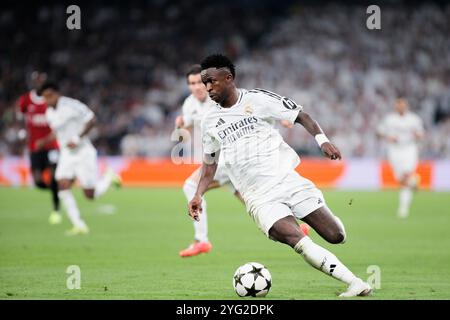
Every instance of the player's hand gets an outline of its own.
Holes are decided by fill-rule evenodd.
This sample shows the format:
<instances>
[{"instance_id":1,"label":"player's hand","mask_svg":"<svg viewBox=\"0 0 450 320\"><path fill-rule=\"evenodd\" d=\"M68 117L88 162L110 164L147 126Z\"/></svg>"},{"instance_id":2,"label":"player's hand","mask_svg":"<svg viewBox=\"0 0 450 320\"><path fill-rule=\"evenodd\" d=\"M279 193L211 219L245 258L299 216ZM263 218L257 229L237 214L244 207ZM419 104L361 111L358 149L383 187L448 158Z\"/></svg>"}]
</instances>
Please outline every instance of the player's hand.
<instances>
[{"instance_id":1,"label":"player's hand","mask_svg":"<svg viewBox=\"0 0 450 320\"><path fill-rule=\"evenodd\" d=\"M330 159L333 160L341 160L342 158L341 154L338 148L329 142L325 142L321 145L321 149L325 156Z\"/></svg>"},{"instance_id":2,"label":"player's hand","mask_svg":"<svg viewBox=\"0 0 450 320\"><path fill-rule=\"evenodd\" d=\"M189 214L194 220L199 221L199 215L202 211L202 199L200 196L196 195L195 195L193 199L188 203Z\"/></svg>"},{"instance_id":3,"label":"player's hand","mask_svg":"<svg viewBox=\"0 0 450 320\"><path fill-rule=\"evenodd\" d=\"M414 137L416 141L420 141L423 137L422 133L417 131L415 131L413 132L414 136Z\"/></svg>"},{"instance_id":4,"label":"player's hand","mask_svg":"<svg viewBox=\"0 0 450 320\"><path fill-rule=\"evenodd\" d=\"M182 116L177 116L175 120L175 127L178 129L184 127L184 121Z\"/></svg>"},{"instance_id":5,"label":"player's hand","mask_svg":"<svg viewBox=\"0 0 450 320\"><path fill-rule=\"evenodd\" d=\"M398 143L398 139L396 137L390 136L386 138L388 139L387 140L392 143Z\"/></svg>"},{"instance_id":6,"label":"player's hand","mask_svg":"<svg viewBox=\"0 0 450 320\"><path fill-rule=\"evenodd\" d=\"M75 149L77 146L77 144L73 142L68 142L67 145L68 148L71 149Z\"/></svg>"},{"instance_id":7,"label":"player's hand","mask_svg":"<svg viewBox=\"0 0 450 320\"><path fill-rule=\"evenodd\" d=\"M43 139L40 139L36 140L35 145L36 150L39 151L43 149L46 144L46 140L42 138Z\"/></svg>"},{"instance_id":8,"label":"player's hand","mask_svg":"<svg viewBox=\"0 0 450 320\"><path fill-rule=\"evenodd\" d=\"M286 120L281 120L280 122L282 126L290 129L293 128L293 124Z\"/></svg>"},{"instance_id":9,"label":"player's hand","mask_svg":"<svg viewBox=\"0 0 450 320\"><path fill-rule=\"evenodd\" d=\"M81 138L79 136L75 136L67 143L67 147L70 149L74 149L79 145Z\"/></svg>"}]
</instances>

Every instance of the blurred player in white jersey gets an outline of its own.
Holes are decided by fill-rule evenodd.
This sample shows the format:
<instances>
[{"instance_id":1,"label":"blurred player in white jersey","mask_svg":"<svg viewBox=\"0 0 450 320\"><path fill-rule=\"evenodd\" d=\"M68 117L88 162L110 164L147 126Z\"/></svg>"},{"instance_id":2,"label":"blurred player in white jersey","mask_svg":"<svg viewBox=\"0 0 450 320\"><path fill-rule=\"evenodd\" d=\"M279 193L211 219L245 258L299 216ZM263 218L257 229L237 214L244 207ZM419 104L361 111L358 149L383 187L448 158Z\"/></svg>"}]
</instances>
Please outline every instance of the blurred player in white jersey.
<instances>
[{"instance_id":1,"label":"blurred player in white jersey","mask_svg":"<svg viewBox=\"0 0 450 320\"><path fill-rule=\"evenodd\" d=\"M401 185L399 197L398 217L405 218L408 216L413 194L413 189L417 188L421 178L416 174L416 170L419 158L418 143L423 137L424 131L422 120L415 114L409 110L408 102L405 99L401 98L396 100L394 108L395 112L387 115L380 124L377 131L378 136L387 141L387 153L388 159L397 180Z\"/></svg>"},{"instance_id":2,"label":"blurred player in white jersey","mask_svg":"<svg viewBox=\"0 0 450 320\"><path fill-rule=\"evenodd\" d=\"M43 146L56 137L60 146L60 155L55 174L59 189L58 195L66 210L73 227L66 235L86 234L90 231L81 217L76 201L70 189L77 177L87 199L93 199L97 198L107 191L112 182L119 186L121 178L109 169L99 181L97 177L97 152L87 135L95 124L95 115L87 106L78 100L60 95L58 85L48 82L43 84L37 93L44 98L47 105L46 116L49 125L52 130L50 134L37 142L38 148Z\"/></svg>"},{"instance_id":3,"label":"blurred player in white jersey","mask_svg":"<svg viewBox=\"0 0 450 320\"><path fill-rule=\"evenodd\" d=\"M200 157L194 160L201 164L202 148L200 123L203 116L217 104L209 98L205 87L201 80L201 65L192 65L186 75L187 82L191 95L185 99L182 108L182 115L178 116L175 121L175 125L177 129L181 128L190 130L191 141L187 142L192 144L191 150L194 155L199 155ZM179 253L181 257L188 257L211 251L212 245L208 238L208 232L206 208L206 201L203 200L203 215L199 220L193 222L195 232L194 237L194 241L190 246ZM201 168L197 168L186 181L183 186L184 193L188 201L192 199L197 188L200 175ZM238 198L240 198L239 194L235 190L220 163L213 181L208 188L208 190L222 186L228 185Z\"/></svg>"},{"instance_id":4,"label":"blurred player in white jersey","mask_svg":"<svg viewBox=\"0 0 450 320\"><path fill-rule=\"evenodd\" d=\"M351 272L335 255L312 241L299 227L296 218L307 223L321 236L330 243L343 243L346 238L345 229L340 219L333 214L326 204L322 192L309 180L299 175L295 170L300 161L295 151L286 144L278 131L273 128L274 122L284 120L292 124L299 123L314 137L325 156L332 160L341 159L340 151L331 144L316 121L311 118L301 107L291 100L269 91L260 89L245 91L237 91L235 84L235 67L229 59L222 55L212 55L203 60L201 77L211 99L219 104L202 119L202 132L204 157L198 189L189 204L189 213L196 221L202 214L202 196L213 179L216 171L219 157L223 162L232 183L240 193L252 218L262 231L271 239L289 245L311 265L321 271L347 284L348 288L340 297L365 296L371 292L370 286Z\"/></svg>"}]
</instances>

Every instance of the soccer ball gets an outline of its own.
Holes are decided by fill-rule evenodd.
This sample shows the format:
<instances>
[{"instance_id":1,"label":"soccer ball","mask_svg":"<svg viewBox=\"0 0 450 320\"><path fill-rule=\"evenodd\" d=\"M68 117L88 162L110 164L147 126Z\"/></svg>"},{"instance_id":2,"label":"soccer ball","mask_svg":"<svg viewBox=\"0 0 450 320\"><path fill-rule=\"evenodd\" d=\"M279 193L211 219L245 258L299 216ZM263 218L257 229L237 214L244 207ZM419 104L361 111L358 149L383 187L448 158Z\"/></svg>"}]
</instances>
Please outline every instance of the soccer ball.
<instances>
[{"instance_id":1,"label":"soccer ball","mask_svg":"<svg viewBox=\"0 0 450 320\"><path fill-rule=\"evenodd\" d=\"M243 265L238 268L235 273L233 279L233 283L234 289L238 296L242 297L246 297L250 296L255 297L262 297L266 296L270 289L272 284L272 278L270 272L262 264L254 262L250 262Z\"/></svg>"}]
</instances>

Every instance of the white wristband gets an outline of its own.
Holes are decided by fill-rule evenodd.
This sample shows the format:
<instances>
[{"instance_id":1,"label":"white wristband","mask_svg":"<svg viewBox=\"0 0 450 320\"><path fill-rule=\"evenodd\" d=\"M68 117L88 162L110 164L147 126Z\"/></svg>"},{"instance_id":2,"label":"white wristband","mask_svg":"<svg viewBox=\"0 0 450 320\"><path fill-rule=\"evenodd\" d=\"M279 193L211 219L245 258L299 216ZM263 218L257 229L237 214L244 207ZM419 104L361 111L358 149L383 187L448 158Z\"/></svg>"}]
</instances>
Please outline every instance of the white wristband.
<instances>
[{"instance_id":1,"label":"white wristband","mask_svg":"<svg viewBox=\"0 0 450 320\"><path fill-rule=\"evenodd\" d=\"M319 146L320 148L322 144L326 142L330 142L326 135L322 133L323 134L319 134L315 135L315 139Z\"/></svg>"}]
</instances>

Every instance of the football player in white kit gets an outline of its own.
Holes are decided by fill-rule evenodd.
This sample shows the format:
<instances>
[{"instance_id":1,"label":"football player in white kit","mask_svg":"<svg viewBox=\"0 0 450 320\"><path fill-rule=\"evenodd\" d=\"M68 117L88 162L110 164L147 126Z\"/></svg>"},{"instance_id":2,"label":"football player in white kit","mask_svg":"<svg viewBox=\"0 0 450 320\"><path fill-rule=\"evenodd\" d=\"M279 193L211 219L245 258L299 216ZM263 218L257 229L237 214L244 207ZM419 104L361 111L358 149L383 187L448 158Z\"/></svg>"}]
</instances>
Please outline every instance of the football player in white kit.
<instances>
[{"instance_id":1,"label":"football player in white kit","mask_svg":"<svg viewBox=\"0 0 450 320\"><path fill-rule=\"evenodd\" d=\"M409 110L408 102L404 98L400 98L395 101L394 107L395 111L387 115L380 124L377 131L378 136L387 141L387 154L388 160L393 170L395 177L401 186L399 197L398 217L405 218L408 216L413 194L413 189L417 188L420 179L416 172L416 170L419 158L418 143L424 136L424 130L422 120L414 113Z\"/></svg>"},{"instance_id":2,"label":"football player in white kit","mask_svg":"<svg viewBox=\"0 0 450 320\"><path fill-rule=\"evenodd\" d=\"M325 156L333 160L342 159L338 149L330 143L318 124L301 107L291 100L268 91L259 89L241 92L237 90L234 82L235 76L235 68L231 61L223 55L210 55L202 63L202 78L211 99L218 103L214 110L206 114L202 121L202 129L204 157L200 179L196 193L189 204L189 215L196 220L201 216L202 206L202 196L214 178L218 156L223 161L231 181L244 200L248 211L258 226L270 239L284 243L290 246L310 264L321 271L347 284L348 288L340 297L364 296L369 294L372 289L368 284L356 276L332 253L315 243L299 229L296 218L304 221L330 243L341 243L345 241L346 236L343 224L331 211L327 206L321 191L309 180L301 176L294 170L300 161L295 151L286 144L278 131L273 128L274 121L287 120L292 124L299 123L315 138Z\"/></svg>"},{"instance_id":3,"label":"football player in white kit","mask_svg":"<svg viewBox=\"0 0 450 320\"><path fill-rule=\"evenodd\" d=\"M86 234L90 231L81 216L76 201L70 189L77 177L87 199L93 199L97 198L107 191L111 183L120 184L120 177L109 168L101 179L97 179L97 152L88 137L88 133L95 126L95 115L87 106L78 100L60 95L58 85L47 81L39 90L38 94L44 98L47 105L46 117L52 132L47 136L38 141L37 144L44 145L50 140L56 137L60 146L60 155L55 174L59 189L58 195L65 208L73 227L66 235Z\"/></svg>"},{"instance_id":4,"label":"football player in white kit","mask_svg":"<svg viewBox=\"0 0 450 320\"><path fill-rule=\"evenodd\" d=\"M215 108L216 103L209 98L206 88L201 79L201 65L192 65L186 75L187 82L191 95L186 98L182 107L182 115L178 116L175 121L176 128L190 129L193 145L191 149L194 151L194 158L198 163L202 163L202 144L200 123L203 116L208 112ZM203 213L198 222L194 219L193 223L195 232L194 237L194 242L179 253L181 257L188 257L211 251L212 245L208 238L208 230L206 208L206 202L203 198ZM243 202L243 200L239 193L233 186L221 161L220 160L215 175L214 180L210 185L208 190L223 186L228 186L238 199ZM184 194L189 202L194 195L197 188L200 177L201 168L197 168L186 181L183 186ZM309 228L306 223L300 226L305 233L309 232ZM282 122L283 126L289 127L289 123Z\"/></svg>"},{"instance_id":5,"label":"football player in white kit","mask_svg":"<svg viewBox=\"0 0 450 320\"><path fill-rule=\"evenodd\" d=\"M191 95L186 98L182 107L182 115L178 116L175 121L176 128L190 129L191 142L191 149L195 160L201 164L202 148L200 122L203 116L217 104L209 98L205 87L201 79L201 65L192 65L186 75L187 82ZM203 198L203 216L197 221L193 222L195 231L193 243L179 253L181 257L188 257L210 252L213 247L208 238L208 232L206 208L206 202ZM208 190L222 186L227 185L238 198L240 198L239 194L232 185L223 167L219 164L214 179L208 187ZM186 180L183 186L183 191L188 201L192 199L196 191L200 177L201 168L197 168ZM196 155L201 156L196 159Z\"/></svg>"}]
</instances>

